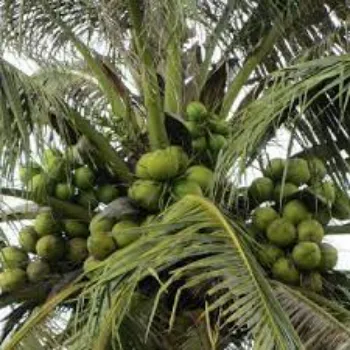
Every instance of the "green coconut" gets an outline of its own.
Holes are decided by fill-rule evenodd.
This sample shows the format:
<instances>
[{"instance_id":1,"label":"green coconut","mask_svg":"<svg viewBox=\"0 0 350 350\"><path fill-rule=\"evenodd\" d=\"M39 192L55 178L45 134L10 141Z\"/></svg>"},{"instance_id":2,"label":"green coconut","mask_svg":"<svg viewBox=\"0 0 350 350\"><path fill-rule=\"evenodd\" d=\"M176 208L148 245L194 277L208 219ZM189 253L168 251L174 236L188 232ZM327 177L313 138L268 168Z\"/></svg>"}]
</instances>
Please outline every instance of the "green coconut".
<instances>
[{"instance_id":1,"label":"green coconut","mask_svg":"<svg viewBox=\"0 0 350 350\"><path fill-rule=\"evenodd\" d=\"M265 177L261 177L256 179L255 179L250 186L248 191L250 195L253 199L259 203L265 202L273 199L274 183L270 178Z\"/></svg>"},{"instance_id":2,"label":"green coconut","mask_svg":"<svg viewBox=\"0 0 350 350\"><path fill-rule=\"evenodd\" d=\"M122 248L130 244L136 240L141 236L141 232L125 232L125 230L135 229L136 228L140 226L136 223L130 220L122 220L114 225L112 231L112 235L116 243L118 248Z\"/></svg>"},{"instance_id":3,"label":"green coconut","mask_svg":"<svg viewBox=\"0 0 350 350\"><path fill-rule=\"evenodd\" d=\"M168 149L170 156L174 159L176 159L176 161L178 164L178 174L180 174L184 172L187 169L190 162L190 161L187 154L183 149L182 147L178 146L170 146Z\"/></svg>"},{"instance_id":4,"label":"green coconut","mask_svg":"<svg viewBox=\"0 0 350 350\"><path fill-rule=\"evenodd\" d=\"M311 270L316 268L320 265L321 259L321 251L317 243L311 242L301 242L294 246L292 253L292 257L294 262L297 267L303 270Z\"/></svg>"},{"instance_id":5,"label":"green coconut","mask_svg":"<svg viewBox=\"0 0 350 350\"><path fill-rule=\"evenodd\" d=\"M254 227L255 227L262 232L265 232L268 226L275 220L279 218L279 215L273 208L269 207L259 207L253 212L252 221Z\"/></svg>"},{"instance_id":6,"label":"green coconut","mask_svg":"<svg viewBox=\"0 0 350 350\"><path fill-rule=\"evenodd\" d=\"M258 251L258 259L261 264L265 267L267 268L271 268L278 259L284 256L284 254L283 250L276 246L269 244L263 244Z\"/></svg>"},{"instance_id":7,"label":"green coconut","mask_svg":"<svg viewBox=\"0 0 350 350\"><path fill-rule=\"evenodd\" d=\"M150 161L153 156L153 154L154 153L151 152L143 154L136 164L135 170L135 174L138 178L143 179L150 179L150 174L149 176L148 170L150 167Z\"/></svg>"},{"instance_id":8,"label":"green coconut","mask_svg":"<svg viewBox=\"0 0 350 350\"><path fill-rule=\"evenodd\" d=\"M200 122L201 122L205 121L208 115L208 112L206 108L202 103L197 101L192 101L194 102L189 103L186 108L186 113L189 121Z\"/></svg>"},{"instance_id":9,"label":"green coconut","mask_svg":"<svg viewBox=\"0 0 350 350\"><path fill-rule=\"evenodd\" d=\"M296 241L296 230L292 223L284 218L280 218L273 221L268 227L266 232L268 240L272 243L279 247L288 247Z\"/></svg>"},{"instance_id":10,"label":"green coconut","mask_svg":"<svg viewBox=\"0 0 350 350\"><path fill-rule=\"evenodd\" d=\"M70 239L67 244L67 254L66 256L68 260L69 261L75 264L79 264L83 262L88 256L87 244L87 240L83 238L77 237L76 238Z\"/></svg>"},{"instance_id":11,"label":"green coconut","mask_svg":"<svg viewBox=\"0 0 350 350\"><path fill-rule=\"evenodd\" d=\"M89 236L89 230L87 224L84 223L78 220L72 219L66 219L68 220L64 220L63 224L64 230L67 236L71 238L78 237L85 237Z\"/></svg>"},{"instance_id":12,"label":"green coconut","mask_svg":"<svg viewBox=\"0 0 350 350\"><path fill-rule=\"evenodd\" d=\"M101 215L97 215L95 216L94 216L90 223L89 228L91 234L111 232L115 222L114 220L109 218L103 217Z\"/></svg>"},{"instance_id":13,"label":"green coconut","mask_svg":"<svg viewBox=\"0 0 350 350\"><path fill-rule=\"evenodd\" d=\"M9 246L2 248L0 254L0 259L2 267L11 269L12 268L22 268L27 266L28 262L28 256L26 252L19 248L14 246Z\"/></svg>"},{"instance_id":14,"label":"green coconut","mask_svg":"<svg viewBox=\"0 0 350 350\"><path fill-rule=\"evenodd\" d=\"M281 183L280 183L275 186L273 193L273 197L276 202L279 202L280 200L284 201L283 200L297 193L299 190L298 186L292 183L287 182L283 184Z\"/></svg>"},{"instance_id":15,"label":"green coconut","mask_svg":"<svg viewBox=\"0 0 350 350\"><path fill-rule=\"evenodd\" d=\"M326 175L327 174L327 170L323 161L320 159L316 157L308 157L310 158L306 158L310 172L311 175L310 182L318 181L323 179Z\"/></svg>"},{"instance_id":16,"label":"green coconut","mask_svg":"<svg viewBox=\"0 0 350 350\"><path fill-rule=\"evenodd\" d=\"M40 238L35 230L34 226L26 226L21 229L19 233L19 243L21 247L25 252L30 253L34 253L37 240Z\"/></svg>"},{"instance_id":17,"label":"green coconut","mask_svg":"<svg viewBox=\"0 0 350 350\"><path fill-rule=\"evenodd\" d=\"M298 186L306 183L309 181L311 176L307 161L303 159L299 158L289 159L287 166L287 173L286 180L289 182L293 183Z\"/></svg>"},{"instance_id":18,"label":"green coconut","mask_svg":"<svg viewBox=\"0 0 350 350\"><path fill-rule=\"evenodd\" d=\"M14 268L12 269L6 270L0 273L0 287L3 293L4 292L12 292L17 290L24 286L26 282L26 272L23 270L19 268Z\"/></svg>"},{"instance_id":19,"label":"green coconut","mask_svg":"<svg viewBox=\"0 0 350 350\"><path fill-rule=\"evenodd\" d=\"M102 261L98 260L92 256L89 256L85 261L83 265L83 270L87 277L92 278L101 262Z\"/></svg>"},{"instance_id":20,"label":"green coconut","mask_svg":"<svg viewBox=\"0 0 350 350\"><path fill-rule=\"evenodd\" d=\"M39 239L36 245L36 251L38 256L49 261L56 261L63 257L65 252L65 245L63 239L59 237L52 235L47 235Z\"/></svg>"},{"instance_id":21,"label":"green coconut","mask_svg":"<svg viewBox=\"0 0 350 350\"><path fill-rule=\"evenodd\" d=\"M336 189L334 185L331 181L326 181L322 182L317 182L315 183L311 186L309 188L313 194L314 193L317 196L322 200L329 204L333 204L335 202L336 196Z\"/></svg>"},{"instance_id":22,"label":"green coconut","mask_svg":"<svg viewBox=\"0 0 350 350\"><path fill-rule=\"evenodd\" d=\"M221 150L222 149L227 146L227 141L226 137L220 134L211 134L209 140L209 148L214 154L218 154Z\"/></svg>"},{"instance_id":23,"label":"green coconut","mask_svg":"<svg viewBox=\"0 0 350 350\"><path fill-rule=\"evenodd\" d=\"M227 122L225 120L215 119L211 119L213 120L209 120L209 127L212 132L218 134L224 135L228 135L229 131L229 127Z\"/></svg>"},{"instance_id":24,"label":"green coconut","mask_svg":"<svg viewBox=\"0 0 350 350\"><path fill-rule=\"evenodd\" d=\"M195 138L200 137L205 135L205 128L204 128L199 124L197 122L191 121L187 121L185 124L192 137Z\"/></svg>"},{"instance_id":25,"label":"green coconut","mask_svg":"<svg viewBox=\"0 0 350 350\"><path fill-rule=\"evenodd\" d=\"M29 263L26 270L28 280L33 283L36 283L44 280L49 276L50 272L50 267L48 263L44 261L40 260L36 260Z\"/></svg>"},{"instance_id":26,"label":"green coconut","mask_svg":"<svg viewBox=\"0 0 350 350\"><path fill-rule=\"evenodd\" d=\"M29 181L27 186L29 191L31 192L36 202L40 203L44 201L47 197L47 196L52 194L53 190L53 185L49 178L44 174L37 174Z\"/></svg>"},{"instance_id":27,"label":"green coconut","mask_svg":"<svg viewBox=\"0 0 350 350\"><path fill-rule=\"evenodd\" d=\"M128 196L133 200L141 207L147 210L151 211L155 211L159 210L160 206L160 201L163 189L161 184L157 182L150 180L136 180L128 190Z\"/></svg>"},{"instance_id":28,"label":"green coconut","mask_svg":"<svg viewBox=\"0 0 350 350\"><path fill-rule=\"evenodd\" d=\"M213 171L208 168L204 166L198 165L194 166L192 166L188 168L185 175L187 180L196 182L201 188L204 193L207 193L211 188L213 184L214 180L214 175Z\"/></svg>"},{"instance_id":29,"label":"green coconut","mask_svg":"<svg viewBox=\"0 0 350 350\"><path fill-rule=\"evenodd\" d=\"M91 256L98 260L102 260L106 258L116 250L117 248L113 238L110 234L104 233L95 233L90 236L87 241L87 249Z\"/></svg>"},{"instance_id":30,"label":"green coconut","mask_svg":"<svg viewBox=\"0 0 350 350\"><path fill-rule=\"evenodd\" d=\"M38 164L34 163L32 163L29 165L20 167L19 172L19 176L21 181L26 184L27 183L36 175L40 174L41 172L41 168Z\"/></svg>"},{"instance_id":31,"label":"green coconut","mask_svg":"<svg viewBox=\"0 0 350 350\"><path fill-rule=\"evenodd\" d=\"M332 214L329 208L325 207L319 207L315 213L313 215L314 219L318 221L323 225L327 225L332 218Z\"/></svg>"},{"instance_id":32,"label":"green coconut","mask_svg":"<svg viewBox=\"0 0 350 350\"><path fill-rule=\"evenodd\" d=\"M35 231L37 232L40 237L42 237L46 235L51 235L60 232L60 226L59 224L55 219L51 211L44 211L46 212L39 213L36 217L34 224Z\"/></svg>"},{"instance_id":33,"label":"green coconut","mask_svg":"<svg viewBox=\"0 0 350 350\"><path fill-rule=\"evenodd\" d=\"M294 285L298 285L300 282L300 274L298 270L291 259L283 257L280 257L274 264L272 268L272 273L274 277L275 278L285 283L291 284Z\"/></svg>"},{"instance_id":34,"label":"green coconut","mask_svg":"<svg viewBox=\"0 0 350 350\"><path fill-rule=\"evenodd\" d=\"M339 189L336 190L336 195L335 200L332 207L332 214L335 219L341 220L345 220L350 219L350 201L348 195Z\"/></svg>"},{"instance_id":35,"label":"green coconut","mask_svg":"<svg viewBox=\"0 0 350 350\"><path fill-rule=\"evenodd\" d=\"M59 199L64 201L68 201L73 197L74 193L74 189L70 184L66 183L60 183L56 185L55 190L55 197Z\"/></svg>"},{"instance_id":36,"label":"green coconut","mask_svg":"<svg viewBox=\"0 0 350 350\"><path fill-rule=\"evenodd\" d=\"M94 210L98 205L98 200L93 189L85 191L80 191L76 199L76 202L81 206L89 210Z\"/></svg>"},{"instance_id":37,"label":"green coconut","mask_svg":"<svg viewBox=\"0 0 350 350\"><path fill-rule=\"evenodd\" d=\"M313 272L308 273L303 275L302 278L301 286L308 291L312 291L317 293L321 293L323 288L322 275L318 272L313 271Z\"/></svg>"},{"instance_id":38,"label":"green coconut","mask_svg":"<svg viewBox=\"0 0 350 350\"><path fill-rule=\"evenodd\" d=\"M326 243L322 243L318 246L320 247L321 255L321 259L320 263L318 267L320 271L327 271L332 269L336 266L338 259L338 252L336 248L330 244Z\"/></svg>"},{"instance_id":39,"label":"green coconut","mask_svg":"<svg viewBox=\"0 0 350 350\"><path fill-rule=\"evenodd\" d=\"M202 190L198 183L193 181L191 181L184 179L182 179L175 182L172 187L172 194L175 199L178 200L186 196L187 195L195 195L202 196L203 194Z\"/></svg>"},{"instance_id":40,"label":"green coconut","mask_svg":"<svg viewBox=\"0 0 350 350\"><path fill-rule=\"evenodd\" d=\"M303 202L299 200L292 200L285 205L282 212L283 217L288 220L295 225L300 224L298 223L309 218L311 214L309 212L307 208Z\"/></svg>"},{"instance_id":41,"label":"green coconut","mask_svg":"<svg viewBox=\"0 0 350 350\"><path fill-rule=\"evenodd\" d=\"M297 228L298 235L298 239L300 242L303 241L308 241L312 242L319 243L321 242L324 236L324 230L322 225L316 220L312 219L308 219L301 222L299 224Z\"/></svg>"},{"instance_id":42,"label":"green coconut","mask_svg":"<svg viewBox=\"0 0 350 350\"><path fill-rule=\"evenodd\" d=\"M88 167L86 166L82 166L84 167L77 168L74 173L73 179L75 184L79 189L84 190L90 189L90 188L94 186L95 180L95 175L93 171Z\"/></svg>"},{"instance_id":43,"label":"green coconut","mask_svg":"<svg viewBox=\"0 0 350 350\"><path fill-rule=\"evenodd\" d=\"M199 137L192 140L192 147L193 151L200 153L202 153L206 151L208 146L207 142L205 137Z\"/></svg>"},{"instance_id":44,"label":"green coconut","mask_svg":"<svg viewBox=\"0 0 350 350\"><path fill-rule=\"evenodd\" d=\"M117 198L118 198L119 194L119 193L118 189L115 186L108 184L100 186L99 186L97 190L96 189L96 194L98 201L104 203L104 204L108 204Z\"/></svg>"},{"instance_id":45,"label":"green coconut","mask_svg":"<svg viewBox=\"0 0 350 350\"><path fill-rule=\"evenodd\" d=\"M286 163L284 159L279 158L270 159L266 167L263 171L264 176L270 178L274 180L278 180L282 179Z\"/></svg>"},{"instance_id":46,"label":"green coconut","mask_svg":"<svg viewBox=\"0 0 350 350\"><path fill-rule=\"evenodd\" d=\"M173 149L167 148L152 152L152 157L149 158L148 163L148 167L147 171L151 179L158 181L164 181L175 177L178 175L180 167L180 160L178 157L174 157L174 153Z\"/></svg>"}]
</instances>

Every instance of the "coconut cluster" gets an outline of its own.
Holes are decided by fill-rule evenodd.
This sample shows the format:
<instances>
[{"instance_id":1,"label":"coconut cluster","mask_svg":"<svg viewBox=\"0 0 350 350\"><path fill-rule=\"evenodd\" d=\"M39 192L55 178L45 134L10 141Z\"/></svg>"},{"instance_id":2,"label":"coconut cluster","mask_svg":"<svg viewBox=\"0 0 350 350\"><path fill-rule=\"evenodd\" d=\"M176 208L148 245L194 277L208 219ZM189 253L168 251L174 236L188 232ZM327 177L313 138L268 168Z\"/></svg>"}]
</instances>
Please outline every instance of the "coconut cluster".
<instances>
[{"instance_id":1,"label":"coconut cluster","mask_svg":"<svg viewBox=\"0 0 350 350\"><path fill-rule=\"evenodd\" d=\"M264 176L254 180L248 190L249 198L254 207L249 220L249 232L260 243L257 252L258 259L264 268L275 278L285 283L301 286L317 292L322 292L322 274L333 269L336 265L338 256L336 248L322 241L325 233L324 226L333 218L344 220L350 218L350 202L348 196L329 180L326 179L326 168L323 162L314 156L305 159L297 158L287 160L281 159L271 159L263 171Z\"/></svg>"},{"instance_id":2,"label":"coconut cluster","mask_svg":"<svg viewBox=\"0 0 350 350\"><path fill-rule=\"evenodd\" d=\"M226 146L227 142L228 129L228 123L217 116L208 112L205 106L199 102L195 101L188 104L186 110L187 120L186 125L193 138L192 147L195 153L208 155L208 151L210 157L215 159L222 148Z\"/></svg>"},{"instance_id":3,"label":"coconut cluster","mask_svg":"<svg viewBox=\"0 0 350 350\"><path fill-rule=\"evenodd\" d=\"M8 246L2 249L0 256L2 269L0 276L0 287L3 292L10 292L22 287L26 284L39 282L48 278L50 274L70 271L82 265L88 256L87 240L90 234L88 222L66 218L59 216L49 208L45 206L35 218L33 225L27 226L21 229L18 235L19 241L19 246ZM94 211L101 203L108 204L120 195L117 185L97 180L97 172L85 164L75 148L68 148L65 154L53 149L45 151L42 158L42 165L31 162L21 167L19 173L21 181L33 195L37 203L42 203L48 196L83 207L90 211Z\"/></svg>"},{"instance_id":4,"label":"coconut cluster","mask_svg":"<svg viewBox=\"0 0 350 350\"><path fill-rule=\"evenodd\" d=\"M84 163L83 158L80 156L75 148L68 148L67 152L63 154L59 151L55 149L49 149L43 153L43 157L42 166L32 162L20 168L20 178L23 183L33 195L36 201L40 203L44 201L47 196L51 196L63 201L67 201L81 206L92 211L101 203L108 204L119 196L119 191L116 185L98 181L97 183L97 173L92 167Z\"/></svg>"},{"instance_id":5,"label":"coconut cluster","mask_svg":"<svg viewBox=\"0 0 350 350\"><path fill-rule=\"evenodd\" d=\"M140 207L147 211L154 212L160 211L170 203L180 199L189 194L204 195L208 193L212 185L213 179L213 172L208 168L202 165L196 165L190 166L190 161L187 155L181 147L175 146L171 146L166 148L147 153L142 156L137 163L135 173L137 179L131 186L128 191L128 196Z\"/></svg>"}]
</instances>

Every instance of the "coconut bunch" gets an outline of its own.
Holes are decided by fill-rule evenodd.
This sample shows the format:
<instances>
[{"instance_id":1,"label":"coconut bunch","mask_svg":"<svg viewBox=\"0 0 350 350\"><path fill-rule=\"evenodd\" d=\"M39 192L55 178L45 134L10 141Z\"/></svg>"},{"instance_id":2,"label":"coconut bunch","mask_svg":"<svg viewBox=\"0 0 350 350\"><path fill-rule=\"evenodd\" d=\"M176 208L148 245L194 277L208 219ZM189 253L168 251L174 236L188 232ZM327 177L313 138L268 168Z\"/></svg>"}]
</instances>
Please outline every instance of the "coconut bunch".
<instances>
[{"instance_id":1,"label":"coconut bunch","mask_svg":"<svg viewBox=\"0 0 350 350\"><path fill-rule=\"evenodd\" d=\"M350 202L346 194L341 192L332 182L326 179L326 169L324 163L318 158L312 157L305 159L297 158L287 160L281 159L272 159L263 170L264 176L254 180L248 190L249 201L254 207L248 220L249 232L258 243L257 256L262 266L275 278L285 283L301 286L317 292L322 292L322 274L333 269L336 265L338 256L336 248L327 243L323 242L325 231L324 227L333 218L344 220L350 218Z\"/></svg>"},{"instance_id":2,"label":"coconut bunch","mask_svg":"<svg viewBox=\"0 0 350 350\"><path fill-rule=\"evenodd\" d=\"M64 155L56 149L50 149L44 152L43 156L42 167L35 163L31 163L20 168L20 178L22 182L33 195L34 199L39 203L44 202L48 195L63 201L74 203L92 211L101 203L108 204L119 196L119 191L115 184L105 183L97 180L98 174L90 165L85 164L75 148L70 147Z\"/></svg>"},{"instance_id":3,"label":"coconut bunch","mask_svg":"<svg viewBox=\"0 0 350 350\"><path fill-rule=\"evenodd\" d=\"M3 248L0 254L2 270L0 274L0 287L3 292L10 292L21 288L27 284L40 282L49 278L51 274L66 272L74 269L82 263L88 255L86 238L90 234L87 225L74 220L66 220L62 221L58 220L50 209L45 209L38 214L33 225L23 227L19 233L19 246L8 246Z\"/></svg>"},{"instance_id":4,"label":"coconut bunch","mask_svg":"<svg viewBox=\"0 0 350 350\"><path fill-rule=\"evenodd\" d=\"M213 172L207 167L200 165L196 165L190 166L190 161L187 155L181 147L175 146L171 146L164 149L158 150L144 154L136 164L135 175L137 179L131 186L128 191L128 195L134 202L139 207L149 212L158 212L165 208L168 204L180 199L189 194L204 195L209 192L213 181Z\"/></svg>"},{"instance_id":5,"label":"coconut bunch","mask_svg":"<svg viewBox=\"0 0 350 350\"><path fill-rule=\"evenodd\" d=\"M187 118L186 125L193 139L192 144L193 151L199 155L207 156L211 159L215 159L222 148L226 146L227 142L227 136L229 132L228 124L225 120L221 120L217 115L209 113L204 105L199 102L195 101L188 104L186 110L186 116Z\"/></svg>"}]
</instances>

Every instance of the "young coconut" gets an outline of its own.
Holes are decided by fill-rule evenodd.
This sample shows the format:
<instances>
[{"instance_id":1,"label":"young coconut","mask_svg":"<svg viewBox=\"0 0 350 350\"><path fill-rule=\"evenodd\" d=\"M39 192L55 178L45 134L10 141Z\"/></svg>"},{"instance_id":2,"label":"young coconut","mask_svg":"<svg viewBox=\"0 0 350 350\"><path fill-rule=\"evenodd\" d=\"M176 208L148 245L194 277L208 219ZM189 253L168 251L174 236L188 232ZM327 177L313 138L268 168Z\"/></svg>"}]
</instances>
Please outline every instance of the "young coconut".
<instances>
[{"instance_id":1,"label":"young coconut","mask_svg":"<svg viewBox=\"0 0 350 350\"><path fill-rule=\"evenodd\" d=\"M280 258L284 256L284 254L283 250L278 247L271 244L263 244L258 251L258 259L261 264L265 267L267 268L271 268L276 261Z\"/></svg>"},{"instance_id":2,"label":"young coconut","mask_svg":"<svg viewBox=\"0 0 350 350\"><path fill-rule=\"evenodd\" d=\"M201 188L197 182L191 181L184 179L176 181L173 185L172 190L172 194L175 199L175 200L179 200L187 195L191 194L201 196L203 195Z\"/></svg>"},{"instance_id":3,"label":"young coconut","mask_svg":"<svg viewBox=\"0 0 350 350\"><path fill-rule=\"evenodd\" d=\"M274 199L273 198L273 194L274 186L273 181L269 178L265 177L261 177L254 180L248 190L250 195L256 202L260 203Z\"/></svg>"},{"instance_id":4,"label":"young coconut","mask_svg":"<svg viewBox=\"0 0 350 350\"><path fill-rule=\"evenodd\" d=\"M108 184L100 186L99 186L96 192L96 194L98 201L104 203L104 204L108 204L117 198L118 198L119 194L119 193L118 189L115 186Z\"/></svg>"},{"instance_id":5,"label":"young coconut","mask_svg":"<svg viewBox=\"0 0 350 350\"><path fill-rule=\"evenodd\" d=\"M122 220L117 223L113 226L112 233L113 238L116 243L118 248L122 248L130 244L135 241L141 236L140 232L135 233L129 232L125 232L125 230L135 229L136 228L140 226L136 223L130 220Z\"/></svg>"},{"instance_id":6,"label":"young coconut","mask_svg":"<svg viewBox=\"0 0 350 350\"><path fill-rule=\"evenodd\" d=\"M94 186L95 180L95 175L93 171L88 167L86 166L82 166L84 167L77 168L74 173L73 179L75 184L79 189L84 190L90 189L90 188Z\"/></svg>"},{"instance_id":7,"label":"young coconut","mask_svg":"<svg viewBox=\"0 0 350 350\"><path fill-rule=\"evenodd\" d=\"M25 252L30 253L34 253L37 240L39 239L39 237L33 226L25 226L20 230L19 235L19 242L21 247Z\"/></svg>"},{"instance_id":8,"label":"young coconut","mask_svg":"<svg viewBox=\"0 0 350 350\"><path fill-rule=\"evenodd\" d=\"M273 208L269 207L259 207L253 212L252 221L254 227L263 232L265 232L268 226L275 220L279 218L279 215Z\"/></svg>"},{"instance_id":9,"label":"young coconut","mask_svg":"<svg viewBox=\"0 0 350 350\"><path fill-rule=\"evenodd\" d=\"M55 190L55 197L59 199L64 201L68 201L73 197L74 193L74 189L70 184L66 183L60 183L56 185Z\"/></svg>"},{"instance_id":10,"label":"young coconut","mask_svg":"<svg viewBox=\"0 0 350 350\"><path fill-rule=\"evenodd\" d=\"M12 292L17 290L24 286L26 282L26 272L23 270L19 268L13 268L4 271L0 273L0 288L2 292Z\"/></svg>"},{"instance_id":11,"label":"young coconut","mask_svg":"<svg viewBox=\"0 0 350 350\"><path fill-rule=\"evenodd\" d=\"M266 167L263 171L264 176L272 179L276 181L282 179L285 167L285 160L280 158L276 158L269 160L269 161Z\"/></svg>"},{"instance_id":12,"label":"young coconut","mask_svg":"<svg viewBox=\"0 0 350 350\"><path fill-rule=\"evenodd\" d=\"M35 231L37 232L40 237L42 237L46 235L55 234L59 232L60 232L60 226L59 224L55 219L52 212L50 211L45 211L43 212L38 214L36 217L34 224Z\"/></svg>"},{"instance_id":13,"label":"young coconut","mask_svg":"<svg viewBox=\"0 0 350 350\"><path fill-rule=\"evenodd\" d=\"M275 220L268 226L267 231L267 237L269 241L279 247L288 247L296 241L296 230L292 223L284 218L280 218Z\"/></svg>"},{"instance_id":14,"label":"young coconut","mask_svg":"<svg viewBox=\"0 0 350 350\"><path fill-rule=\"evenodd\" d=\"M141 207L147 210L151 211L155 211L159 210L160 206L160 201L162 193L162 185L154 181L148 180L136 180L128 190L128 196L133 200Z\"/></svg>"},{"instance_id":15,"label":"young coconut","mask_svg":"<svg viewBox=\"0 0 350 350\"><path fill-rule=\"evenodd\" d=\"M94 216L90 223L89 228L91 234L111 232L113 227L116 221L110 218L104 217L98 214Z\"/></svg>"},{"instance_id":16,"label":"young coconut","mask_svg":"<svg viewBox=\"0 0 350 350\"><path fill-rule=\"evenodd\" d=\"M86 224L78 220L70 219L66 219L68 220L64 220L63 224L64 230L67 236L72 238L77 237L85 237L89 236L89 230Z\"/></svg>"},{"instance_id":17,"label":"young coconut","mask_svg":"<svg viewBox=\"0 0 350 350\"><path fill-rule=\"evenodd\" d=\"M272 273L274 277L275 278L285 283L291 284L294 285L298 285L300 282L300 275L292 260L287 258L281 257L275 263L272 268Z\"/></svg>"},{"instance_id":18,"label":"young coconut","mask_svg":"<svg viewBox=\"0 0 350 350\"><path fill-rule=\"evenodd\" d=\"M40 260L38 260L30 262L26 270L27 276L29 281L33 283L36 283L42 281L46 279L50 273L50 268L49 264L44 261Z\"/></svg>"},{"instance_id":19,"label":"young coconut","mask_svg":"<svg viewBox=\"0 0 350 350\"><path fill-rule=\"evenodd\" d=\"M67 259L74 264L79 264L83 262L88 256L87 244L87 240L83 238L77 237L68 241L67 246Z\"/></svg>"},{"instance_id":20,"label":"young coconut","mask_svg":"<svg viewBox=\"0 0 350 350\"><path fill-rule=\"evenodd\" d=\"M154 151L148 161L148 165L147 172L151 179L158 181L163 181L168 180L175 177L179 174L180 164L181 160L177 157L174 158L174 151L170 147L168 148Z\"/></svg>"},{"instance_id":21,"label":"young coconut","mask_svg":"<svg viewBox=\"0 0 350 350\"><path fill-rule=\"evenodd\" d=\"M308 166L308 162L303 159L299 158L289 159L287 166L287 171L286 180L289 182L293 183L298 186L299 186L306 183L310 180L311 175Z\"/></svg>"},{"instance_id":22,"label":"young coconut","mask_svg":"<svg viewBox=\"0 0 350 350\"><path fill-rule=\"evenodd\" d=\"M92 278L96 272L97 269L101 262L102 261L98 260L92 256L89 256L85 261L83 265L83 270L86 275L88 278Z\"/></svg>"},{"instance_id":23,"label":"young coconut","mask_svg":"<svg viewBox=\"0 0 350 350\"><path fill-rule=\"evenodd\" d=\"M59 237L52 235L47 235L39 239L36 245L36 251L38 256L49 261L56 261L63 257L65 252L65 245L63 240Z\"/></svg>"},{"instance_id":24,"label":"young coconut","mask_svg":"<svg viewBox=\"0 0 350 350\"><path fill-rule=\"evenodd\" d=\"M336 196L336 190L334 184L330 181L325 181L323 182L317 182L313 184L313 185L309 187L310 191L319 197L324 201L329 204L333 204L335 202Z\"/></svg>"},{"instance_id":25,"label":"young coconut","mask_svg":"<svg viewBox=\"0 0 350 350\"><path fill-rule=\"evenodd\" d=\"M322 277L320 273L314 271L307 274L302 274L301 285L305 290L310 290L317 293L321 293L323 288Z\"/></svg>"},{"instance_id":26,"label":"young coconut","mask_svg":"<svg viewBox=\"0 0 350 350\"><path fill-rule=\"evenodd\" d=\"M7 269L16 268L24 268L27 266L28 262L28 255L24 251L17 247L13 246L9 246L2 248L0 254L0 259L2 267Z\"/></svg>"},{"instance_id":27,"label":"young coconut","mask_svg":"<svg viewBox=\"0 0 350 350\"><path fill-rule=\"evenodd\" d=\"M283 209L282 213L283 217L292 223L292 224L297 225L298 223L311 217L311 215L308 210L304 203L299 200L293 200L289 202L288 202Z\"/></svg>"},{"instance_id":28,"label":"young coconut","mask_svg":"<svg viewBox=\"0 0 350 350\"><path fill-rule=\"evenodd\" d=\"M208 115L208 112L206 108L202 103L197 101L192 101L194 102L189 103L186 108L186 113L189 121L200 123L205 121Z\"/></svg>"},{"instance_id":29,"label":"young coconut","mask_svg":"<svg viewBox=\"0 0 350 350\"><path fill-rule=\"evenodd\" d=\"M114 241L113 237L109 234L105 233L95 233L90 236L87 241L87 247L88 251L94 258L98 260L102 260L106 258L116 250L117 248Z\"/></svg>"},{"instance_id":30,"label":"young coconut","mask_svg":"<svg viewBox=\"0 0 350 350\"><path fill-rule=\"evenodd\" d=\"M300 242L293 248L292 255L295 265L299 268L303 270L311 270L316 268L320 265L321 259L321 252L319 247L317 243L311 242Z\"/></svg>"},{"instance_id":31,"label":"young coconut","mask_svg":"<svg viewBox=\"0 0 350 350\"><path fill-rule=\"evenodd\" d=\"M321 253L321 259L320 263L318 267L320 271L327 271L332 269L336 266L338 259L338 252L336 248L330 244L326 243L321 243L319 246Z\"/></svg>"},{"instance_id":32,"label":"young coconut","mask_svg":"<svg viewBox=\"0 0 350 350\"><path fill-rule=\"evenodd\" d=\"M324 230L322 225L316 220L312 219L308 219L301 222L299 224L297 228L298 235L298 239L300 242L303 241L308 241L317 243L321 243L322 240L324 236Z\"/></svg>"},{"instance_id":33,"label":"young coconut","mask_svg":"<svg viewBox=\"0 0 350 350\"><path fill-rule=\"evenodd\" d=\"M213 171L208 168L204 166L198 165L194 166L192 166L188 168L185 175L187 180L196 182L201 188L204 193L207 193L211 188L213 184L214 179L214 175Z\"/></svg>"},{"instance_id":34,"label":"young coconut","mask_svg":"<svg viewBox=\"0 0 350 350\"><path fill-rule=\"evenodd\" d=\"M310 158L306 158L310 172L311 175L310 182L311 183L322 180L325 176L326 176L327 172L325 165L322 160L316 157L308 157Z\"/></svg>"}]
</instances>

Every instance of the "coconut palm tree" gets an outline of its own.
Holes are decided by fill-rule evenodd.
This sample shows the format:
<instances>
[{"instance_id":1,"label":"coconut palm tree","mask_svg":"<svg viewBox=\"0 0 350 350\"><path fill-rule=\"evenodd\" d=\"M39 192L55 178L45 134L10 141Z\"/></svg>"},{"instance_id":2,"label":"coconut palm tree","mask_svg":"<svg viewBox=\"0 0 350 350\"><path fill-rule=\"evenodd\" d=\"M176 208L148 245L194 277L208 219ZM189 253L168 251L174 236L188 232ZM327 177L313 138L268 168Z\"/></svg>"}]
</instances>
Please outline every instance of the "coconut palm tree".
<instances>
[{"instance_id":1,"label":"coconut palm tree","mask_svg":"<svg viewBox=\"0 0 350 350\"><path fill-rule=\"evenodd\" d=\"M62 222L69 219L91 226L93 216L118 220L126 216L147 219L141 226L121 229L121 233L140 237L124 248L115 251L91 269L82 268L82 262L69 266L63 256L51 266L52 272L37 281L29 281L0 295L1 307L12 307L3 324L3 349L126 349L346 349L350 343L349 279L346 271L329 271L322 273L322 291L300 283L288 284L266 269L259 258L263 241L252 235L249 227L254 198L242 185L247 174L269 165L269 151L282 130L285 138L281 149L284 157L294 159L316 157L324 162L327 175L348 209L349 112L350 61L347 30L349 7L347 1L209 0L198 1L126 0L119 1L1 0L1 53L11 50L36 63L38 69L29 75L2 59L0 63L0 151L3 201L3 222L13 224L32 219L46 207ZM172 181L164 181L161 204L154 216L146 215L151 208L131 200L139 161L145 153L168 150L170 145L182 146L193 164L202 164L214 170L214 182L206 196L192 193L175 200L168 196ZM66 200L50 188L57 183L64 164L65 181L76 174L80 161L93 170L99 186L111 183L122 195L107 205L93 209L93 195ZM195 137L201 136L201 123L191 125L189 106L209 111L206 117L223 128L220 146L213 147L211 131L199 150ZM19 166L40 163L45 171L40 183L18 181ZM328 200L304 185L295 196L311 203L313 210L322 205L329 209ZM323 227L326 234L349 232L345 222L325 220ZM51 168L47 149L61 160ZM3 246L9 246L13 233L3 232ZM167 171L172 168L176 157L172 154ZM283 171L283 183L288 175L288 162ZM337 215L338 219L349 219L349 213ZM90 239L90 253L95 243Z\"/></svg>"}]
</instances>

